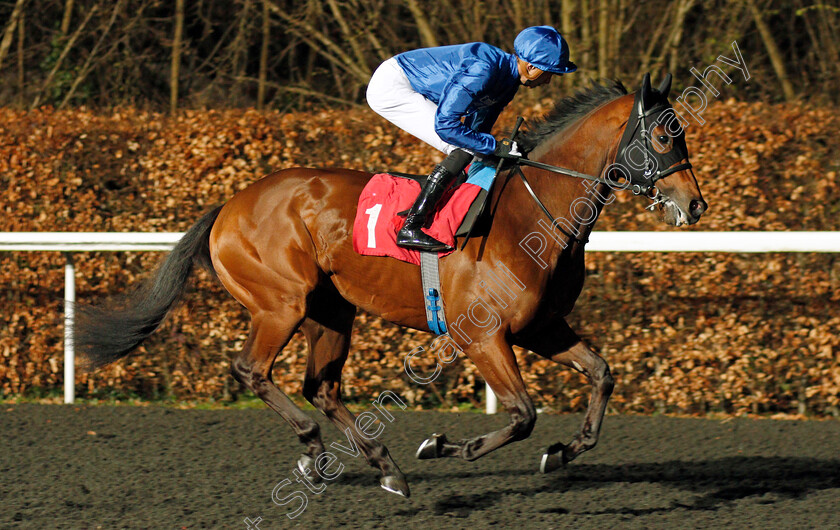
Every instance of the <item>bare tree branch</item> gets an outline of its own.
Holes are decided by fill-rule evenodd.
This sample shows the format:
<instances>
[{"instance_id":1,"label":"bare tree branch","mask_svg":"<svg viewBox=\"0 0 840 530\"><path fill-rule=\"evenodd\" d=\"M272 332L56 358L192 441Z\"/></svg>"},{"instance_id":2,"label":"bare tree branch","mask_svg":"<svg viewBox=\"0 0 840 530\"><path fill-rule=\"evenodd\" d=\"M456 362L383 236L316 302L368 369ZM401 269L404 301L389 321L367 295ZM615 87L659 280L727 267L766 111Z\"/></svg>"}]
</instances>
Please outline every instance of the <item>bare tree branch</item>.
<instances>
[{"instance_id":1,"label":"bare tree branch","mask_svg":"<svg viewBox=\"0 0 840 530\"><path fill-rule=\"evenodd\" d=\"M354 107L363 107L365 106L351 100L335 97L309 88L297 86L284 85L277 83L267 81L266 85L278 91L299 94L331 102ZM260 79L244 76L237 76L236 80L258 83Z\"/></svg>"},{"instance_id":2,"label":"bare tree branch","mask_svg":"<svg viewBox=\"0 0 840 530\"><path fill-rule=\"evenodd\" d=\"M600 78L607 78L608 74L610 57L609 50L609 14L610 0L599 0L598 5L598 74Z\"/></svg>"},{"instance_id":3,"label":"bare tree branch","mask_svg":"<svg viewBox=\"0 0 840 530\"><path fill-rule=\"evenodd\" d=\"M263 7L262 16L262 41L260 55L258 86L257 105L257 109L263 109L265 101L265 94L267 74L267 69L270 34L270 12L268 2L264 0L262 3Z\"/></svg>"},{"instance_id":4,"label":"bare tree branch","mask_svg":"<svg viewBox=\"0 0 840 530\"><path fill-rule=\"evenodd\" d=\"M290 24L289 30L296 34L299 38L311 46L313 50L354 76L362 83L368 83L371 74L370 69L365 65L359 65L336 44L320 31L307 22L295 19L271 1L269 5L272 12ZM322 46L317 45L313 38L320 42Z\"/></svg>"},{"instance_id":5,"label":"bare tree branch","mask_svg":"<svg viewBox=\"0 0 840 530\"><path fill-rule=\"evenodd\" d=\"M79 37L81 33L98 9L98 4L96 4L89 10L88 14L80 26L76 29L64 48L50 71L41 88L30 106L31 110L35 108L40 104L45 93L51 84L54 77L62 65L65 59Z\"/></svg>"},{"instance_id":6,"label":"bare tree branch","mask_svg":"<svg viewBox=\"0 0 840 530\"><path fill-rule=\"evenodd\" d=\"M25 37L25 14L21 13L18 23L17 55L18 69L18 104L22 106L24 105L25 97L25 70L24 59Z\"/></svg>"},{"instance_id":7,"label":"bare tree branch","mask_svg":"<svg viewBox=\"0 0 840 530\"><path fill-rule=\"evenodd\" d=\"M681 0L677 9L667 50L670 55L669 68L670 72L676 71L678 65L679 53L679 49L684 31L686 17L688 13L696 4L698 0Z\"/></svg>"},{"instance_id":8,"label":"bare tree branch","mask_svg":"<svg viewBox=\"0 0 840 530\"><path fill-rule=\"evenodd\" d=\"M355 33L351 31L350 27L345 20L335 0L326 0L334 17L355 55L359 65L366 65L367 61Z\"/></svg>"},{"instance_id":9,"label":"bare tree branch","mask_svg":"<svg viewBox=\"0 0 840 530\"><path fill-rule=\"evenodd\" d=\"M667 23L670 19L672 15L671 13L674 5L673 3L669 3L667 8L664 12L660 21L649 40L648 45L643 56L637 78L640 77L649 70L653 53L663 33Z\"/></svg>"},{"instance_id":10,"label":"bare tree branch","mask_svg":"<svg viewBox=\"0 0 840 530\"><path fill-rule=\"evenodd\" d=\"M421 45L424 47L436 47L440 45L425 14L425 11L420 6L416 0L405 0L406 5L412 14L417 25L417 29L421 40Z\"/></svg>"},{"instance_id":11,"label":"bare tree branch","mask_svg":"<svg viewBox=\"0 0 840 530\"><path fill-rule=\"evenodd\" d=\"M581 12L581 40L583 48L583 63L586 65L590 64L592 45L590 19L590 0L580 0Z\"/></svg>"},{"instance_id":12,"label":"bare tree branch","mask_svg":"<svg viewBox=\"0 0 840 530\"><path fill-rule=\"evenodd\" d=\"M795 92L789 78L782 55L776 43L772 32L763 20L754 0L747 0L748 6L752 14L754 21L763 41L776 74L781 84L786 101L793 101L796 97Z\"/></svg>"},{"instance_id":13,"label":"bare tree branch","mask_svg":"<svg viewBox=\"0 0 840 530\"><path fill-rule=\"evenodd\" d=\"M170 91L170 113L174 114L177 109L179 76L180 71L181 53L184 19L184 0L176 0L175 30L171 60Z\"/></svg>"},{"instance_id":14,"label":"bare tree branch","mask_svg":"<svg viewBox=\"0 0 840 530\"><path fill-rule=\"evenodd\" d=\"M119 0L112 12L111 17L105 29L86 60L80 72L77 76L58 108L61 109L66 105L73 95L79 84L85 79L92 69L92 62L98 51L104 42L110 31L119 13L121 12L126 0Z\"/></svg>"},{"instance_id":15,"label":"bare tree branch","mask_svg":"<svg viewBox=\"0 0 840 530\"><path fill-rule=\"evenodd\" d=\"M66 36L69 30L70 25L71 21L73 8L74 4L74 0L65 0L65 5L60 28L60 32L62 37Z\"/></svg>"},{"instance_id":16,"label":"bare tree branch","mask_svg":"<svg viewBox=\"0 0 840 530\"><path fill-rule=\"evenodd\" d=\"M2 64L7 54L12 42L18 19L22 14L22 10L26 0L17 0L11 16L5 29L2 41L0 41L0 69L2 69Z\"/></svg>"}]
</instances>

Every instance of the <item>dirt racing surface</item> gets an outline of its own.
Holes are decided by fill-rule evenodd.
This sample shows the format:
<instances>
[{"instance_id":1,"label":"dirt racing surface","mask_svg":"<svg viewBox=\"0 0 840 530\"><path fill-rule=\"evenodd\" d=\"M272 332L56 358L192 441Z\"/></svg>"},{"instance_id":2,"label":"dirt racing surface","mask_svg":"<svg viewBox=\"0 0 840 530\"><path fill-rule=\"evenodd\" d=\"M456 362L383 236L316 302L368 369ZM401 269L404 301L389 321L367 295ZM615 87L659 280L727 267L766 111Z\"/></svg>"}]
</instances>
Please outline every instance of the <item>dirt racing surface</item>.
<instances>
[{"instance_id":1,"label":"dirt racing surface","mask_svg":"<svg viewBox=\"0 0 840 530\"><path fill-rule=\"evenodd\" d=\"M723 420L607 416L599 446L570 464L568 468L543 476L537 471L543 448L557 440L568 441L579 425L580 416L540 416L530 439L510 445L474 462L449 459L418 461L413 457L418 445L433 432L445 432L451 440L482 433L505 425L506 415L394 412L381 436L410 482L411 499L400 498L379 488L378 473L359 458L337 451L341 474L315 494L295 479L295 464L302 447L289 429L268 410L179 410L154 407L88 407L4 404L0 412L0 528L198 528L267 529L291 527L412 528L612 528L827 528L840 526L840 421ZM349 445L346 438L321 417L325 444Z\"/></svg>"}]
</instances>

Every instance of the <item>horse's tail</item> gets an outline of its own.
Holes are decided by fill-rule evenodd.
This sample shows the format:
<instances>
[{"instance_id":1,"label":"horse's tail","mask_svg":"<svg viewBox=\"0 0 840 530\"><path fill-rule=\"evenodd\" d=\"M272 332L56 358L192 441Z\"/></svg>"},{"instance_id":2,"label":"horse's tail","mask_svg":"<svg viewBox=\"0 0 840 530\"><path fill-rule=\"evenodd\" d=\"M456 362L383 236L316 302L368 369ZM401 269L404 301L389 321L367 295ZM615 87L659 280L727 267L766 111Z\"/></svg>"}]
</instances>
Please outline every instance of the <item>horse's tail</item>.
<instances>
[{"instance_id":1,"label":"horse's tail","mask_svg":"<svg viewBox=\"0 0 840 530\"><path fill-rule=\"evenodd\" d=\"M89 370L94 370L126 356L157 329L169 311L180 299L194 266L198 265L213 271L209 249L209 234L221 210L220 206L206 214L187 231L153 276L147 279L131 293L124 296L118 304L101 307L77 305L74 332L74 344L80 355L80 365Z\"/></svg>"}]
</instances>

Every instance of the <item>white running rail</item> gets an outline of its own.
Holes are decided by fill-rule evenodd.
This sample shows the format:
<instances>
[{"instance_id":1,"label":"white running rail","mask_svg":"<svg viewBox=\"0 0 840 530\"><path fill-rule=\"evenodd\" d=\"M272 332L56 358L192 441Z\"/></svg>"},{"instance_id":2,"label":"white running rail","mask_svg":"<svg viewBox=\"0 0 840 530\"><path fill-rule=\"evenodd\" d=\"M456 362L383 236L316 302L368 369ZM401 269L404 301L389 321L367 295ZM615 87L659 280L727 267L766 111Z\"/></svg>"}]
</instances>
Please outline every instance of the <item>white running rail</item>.
<instances>
[{"instance_id":1,"label":"white running rail","mask_svg":"<svg viewBox=\"0 0 840 530\"><path fill-rule=\"evenodd\" d=\"M587 251L624 252L712 252L735 253L802 252L840 253L840 231L808 231L774 232L760 231L736 232L673 231L669 232L592 232L587 247ZM62 251L66 256L65 281L64 403L74 403L74 369L75 355L70 331L73 326L73 303L75 299L75 270L71 253L93 251L170 251L184 234L175 232L153 233L129 232L122 233L80 232L0 232L0 251ZM497 413L497 400L491 389L486 386L486 413Z\"/></svg>"}]
</instances>

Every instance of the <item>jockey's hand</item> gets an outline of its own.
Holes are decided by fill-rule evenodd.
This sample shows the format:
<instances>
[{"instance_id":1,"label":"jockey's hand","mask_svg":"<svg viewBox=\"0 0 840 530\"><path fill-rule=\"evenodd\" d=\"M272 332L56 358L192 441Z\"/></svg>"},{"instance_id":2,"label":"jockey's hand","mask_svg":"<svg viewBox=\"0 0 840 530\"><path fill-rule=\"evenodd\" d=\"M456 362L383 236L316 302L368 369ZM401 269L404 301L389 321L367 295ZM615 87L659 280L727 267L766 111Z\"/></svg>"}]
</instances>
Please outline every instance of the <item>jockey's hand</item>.
<instances>
[{"instance_id":1,"label":"jockey's hand","mask_svg":"<svg viewBox=\"0 0 840 530\"><path fill-rule=\"evenodd\" d=\"M503 159L515 160L525 156L522 152L521 152L517 143L508 139L501 140L498 140L493 155Z\"/></svg>"}]
</instances>

